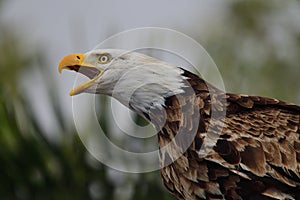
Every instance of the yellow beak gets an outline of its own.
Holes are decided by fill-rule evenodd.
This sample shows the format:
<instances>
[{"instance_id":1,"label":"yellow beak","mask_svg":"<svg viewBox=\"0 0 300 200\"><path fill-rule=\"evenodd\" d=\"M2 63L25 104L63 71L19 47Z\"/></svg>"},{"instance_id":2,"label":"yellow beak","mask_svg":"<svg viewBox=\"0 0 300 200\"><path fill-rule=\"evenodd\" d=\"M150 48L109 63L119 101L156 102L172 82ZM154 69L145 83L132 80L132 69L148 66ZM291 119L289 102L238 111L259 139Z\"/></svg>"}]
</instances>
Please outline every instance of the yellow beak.
<instances>
[{"instance_id":1,"label":"yellow beak","mask_svg":"<svg viewBox=\"0 0 300 200\"><path fill-rule=\"evenodd\" d=\"M84 54L72 54L65 56L60 62L58 68L59 73L61 73L63 69L72 70L79 72L87 76L91 79L84 83L76 87L69 92L70 96L75 96L73 95L79 94L83 92L87 89L93 85L98 84L94 81L99 78L103 72L103 70L96 66L84 62L85 58ZM87 70L84 69L89 69Z\"/></svg>"},{"instance_id":2,"label":"yellow beak","mask_svg":"<svg viewBox=\"0 0 300 200\"><path fill-rule=\"evenodd\" d=\"M75 70L74 66L78 66L78 67L82 65L84 58L84 54L72 54L65 56L60 62L58 68L59 73L61 73L63 69L74 70Z\"/></svg>"}]
</instances>

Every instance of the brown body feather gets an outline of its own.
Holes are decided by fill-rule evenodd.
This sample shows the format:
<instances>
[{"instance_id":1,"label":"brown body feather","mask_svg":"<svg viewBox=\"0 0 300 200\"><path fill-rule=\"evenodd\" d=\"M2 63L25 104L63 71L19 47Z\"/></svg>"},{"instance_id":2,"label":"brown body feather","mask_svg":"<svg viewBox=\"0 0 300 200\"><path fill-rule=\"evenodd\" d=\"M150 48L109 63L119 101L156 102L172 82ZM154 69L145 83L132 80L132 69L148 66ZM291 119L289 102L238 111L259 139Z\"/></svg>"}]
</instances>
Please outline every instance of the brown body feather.
<instances>
[{"instance_id":1,"label":"brown body feather","mask_svg":"<svg viewBox=\"0 0 300 200\"><path fill-rule=\"evenodd\" d=\"M274 99L252 96L224 93L206 83L203 79L189 72L184 73L194 92L170 97L166 99L166 104L165 108L167 117L164 127L160 129L158 136L162 169L160 174L167 189L181 199L300 199L300 121L300 107ZM184 136L176 138L174 144L170 143L180 132ZM156 113L156 120L163 120L160 115ZM212 117L212 108L216 114ZM226 116L221 117L224 112ZM170 144L168 148L163 148ZM183 147L188 145L187 149Z\"/></svg>"}]
</instances>

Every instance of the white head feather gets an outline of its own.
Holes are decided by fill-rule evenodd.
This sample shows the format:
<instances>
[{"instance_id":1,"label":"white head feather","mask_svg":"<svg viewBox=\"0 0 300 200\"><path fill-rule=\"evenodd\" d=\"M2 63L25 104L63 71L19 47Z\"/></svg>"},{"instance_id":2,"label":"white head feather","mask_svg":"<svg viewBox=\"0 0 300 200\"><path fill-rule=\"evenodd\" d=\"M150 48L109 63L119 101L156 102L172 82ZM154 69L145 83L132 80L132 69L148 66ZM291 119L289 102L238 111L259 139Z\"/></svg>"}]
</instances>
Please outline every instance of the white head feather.
<instances>
[{"instance_id":1,"label":"white head feather","mask_svg":"<svg viewBox=\"0 0 300 200\"><path fill-rule=\"evenodd\" d=\"M167 97L178 94L183 92L184 82L186 78L182 76L183 70L175 66L146 55L140 53L114 49L105 49L101 50L95 50L85 53L85 61L102 69L103 69L103 73L99 78L95 80L96 84L83 91L85 92L106 94L112 96L126 106L131 108L138 112L142 112L147 113L148 110L152 108L161 108L164 104L166 96ZM111 57L111 61L105 64L100 64L98 61L99 54L104 54L104 53L109 55Z\"/></svg>"}]
</instances>

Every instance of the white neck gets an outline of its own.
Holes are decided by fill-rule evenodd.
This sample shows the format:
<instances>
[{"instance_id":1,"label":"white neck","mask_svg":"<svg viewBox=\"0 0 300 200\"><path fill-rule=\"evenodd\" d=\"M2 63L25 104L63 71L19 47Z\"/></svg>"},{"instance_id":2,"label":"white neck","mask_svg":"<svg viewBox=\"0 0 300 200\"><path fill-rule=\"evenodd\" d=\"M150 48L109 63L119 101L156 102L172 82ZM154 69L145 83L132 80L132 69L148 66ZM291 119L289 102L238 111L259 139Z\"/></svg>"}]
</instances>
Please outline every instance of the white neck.
<instances>
[{"instance_id":1,"label":"white neck","mask_svg":"<svg viewBox=\"0 0 300 200\"><path fill-rule=\"evenodd\" d=\"M167 97L178 94L183 92L184 82L184 78L182 75L183 71L179 68L161 63L155 63L155 64L139 66L132 69L128 71L120 78L116 84L112 93L112 96L117 99L126 106L131 108L137 112L142 113L148 113L149 110L155 108L161 108L164 106L165 100Z\"/></svg>"}]
</instances>

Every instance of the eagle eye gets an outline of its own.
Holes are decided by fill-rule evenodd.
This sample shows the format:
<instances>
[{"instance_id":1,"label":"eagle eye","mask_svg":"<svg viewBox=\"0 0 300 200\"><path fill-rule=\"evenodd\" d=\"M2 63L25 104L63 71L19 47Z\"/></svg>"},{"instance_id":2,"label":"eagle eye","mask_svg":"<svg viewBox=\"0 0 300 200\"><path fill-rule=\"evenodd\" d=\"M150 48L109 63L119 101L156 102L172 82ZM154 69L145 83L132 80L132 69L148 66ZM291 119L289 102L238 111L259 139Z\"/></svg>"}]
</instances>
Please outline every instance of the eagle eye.
<instances>
[{"instance_id":1,"label":"eagle eye","mask_svg":"<svg viewBox=\"0 0 300 200\"><path fill-rule=\"evenodd\" d=\"M99 63L104 64L108 63L111 59L111 58L109 54L103 54L99 55L99 58L98 59Z\"/></svg>"}]
</instances>

